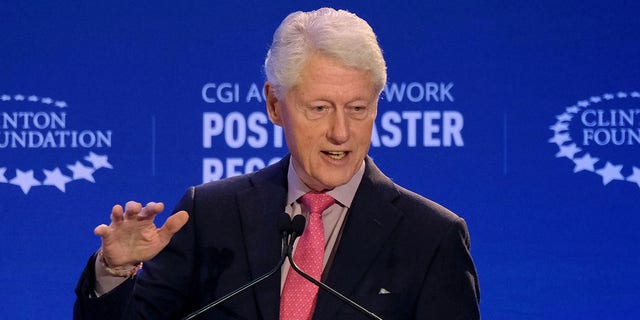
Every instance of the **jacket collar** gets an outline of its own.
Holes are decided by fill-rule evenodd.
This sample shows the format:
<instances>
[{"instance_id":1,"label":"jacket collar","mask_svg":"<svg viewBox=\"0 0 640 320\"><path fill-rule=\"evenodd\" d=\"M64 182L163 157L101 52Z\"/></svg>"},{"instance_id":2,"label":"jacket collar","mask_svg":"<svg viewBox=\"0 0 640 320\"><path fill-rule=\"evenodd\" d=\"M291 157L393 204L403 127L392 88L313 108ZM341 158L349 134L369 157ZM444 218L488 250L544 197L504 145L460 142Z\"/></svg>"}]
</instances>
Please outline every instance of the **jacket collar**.
<instances>
[{"instance_id":1,"label":"jacket collar","mask_svg":"<svg viewBox=\"0 0 640 320\"><path fill-rule=\"evenodd\" d=\"M353 297L356 287L401 218L401 213L391 202L400 194L394 183L380 171L368 156L365 160L365 172L350 209L344 226L341 238L326 281L328 285L348 297ZM277 263L280 254L281 239L277 231L277 216L286 205L287 193L287 171L291 155L287 155L279 162L255 173L251 179L251 187L238 193L243 232L252 280L268 271ZM260 313L264 319L279 318L280 273L255 286L254 291ZM343 304L335 302L335 298L320 290L316 310L322 310L315 319L332 319Z\"/></svg>"},{"instance_id":2,"label":"jacket collar","mask_svg":"<svg viewBox=\"0 0 640 320\"><path fill-rule=\"evenodd\" d=\"M242 223L242 231L247 254L251 279L255 279L271 270L278 262L281 250L281 238L278 233L277 226L277 217L283 210L286 204L287 190L287 171L289 159L288 154L280 161L259 171L252 175L250 187L237 193L237 198L240 208L240 216ZM280 273L276 271L276 274L264 280L253 288L256 301L263 319L278 319L279 315Z\"/></svg>"},{"instance_id":3,"label":"jacket collar","mask_svg":"<svg viewBox=\"0 0 640 320\"><path fill-rule=\"evenodd\" d=\"M391 203L400 194L395 184L378 169L371 159L367 158L364 176L355 196L352 206L349 211L332 265L326 280L327 284L347 297L353 298L358 284L389 237L402 217L402 212ZM344 305L336 302L336 298L321 290L318 299L316 310L323 310L313 319L333 319L339 308Z\"/></svg>"}]
</instances>

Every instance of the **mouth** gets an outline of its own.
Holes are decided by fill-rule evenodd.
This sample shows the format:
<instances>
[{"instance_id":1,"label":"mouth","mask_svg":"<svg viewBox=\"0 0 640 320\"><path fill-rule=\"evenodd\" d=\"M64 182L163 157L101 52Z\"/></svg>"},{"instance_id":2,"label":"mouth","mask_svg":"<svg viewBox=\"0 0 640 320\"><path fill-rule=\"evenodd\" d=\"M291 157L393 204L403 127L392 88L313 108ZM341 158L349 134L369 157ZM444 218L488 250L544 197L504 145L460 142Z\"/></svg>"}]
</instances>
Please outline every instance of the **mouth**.
<instances>
[{"instance_id":1,"label":"mouth","mask_svg":"<svg viewBox=\"0 0 640 320\"><path fill-rule=\"evenodd\" d=\"M323 151L324 154L335 160L340 160L347 156L349 152L347 151Z\"/></svg>"}]
</instances>

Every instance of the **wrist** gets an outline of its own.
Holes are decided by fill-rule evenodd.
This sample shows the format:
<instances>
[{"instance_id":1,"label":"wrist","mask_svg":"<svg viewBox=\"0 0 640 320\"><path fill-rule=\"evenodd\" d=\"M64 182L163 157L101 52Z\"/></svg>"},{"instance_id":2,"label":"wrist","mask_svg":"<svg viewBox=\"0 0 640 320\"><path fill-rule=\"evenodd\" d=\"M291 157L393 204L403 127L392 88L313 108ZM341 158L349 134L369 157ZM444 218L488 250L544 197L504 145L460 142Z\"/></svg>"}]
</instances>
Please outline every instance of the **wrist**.
<instances>
[{"instance_id":1,"label":"wrist","mask_svg":"<svg viewBox=\"0 0 640 320\"><path fill-rule=\"evenodd\" d=\"M120 277L130 277L136 274L140 270L142 269L143 264L142 262L120 266L111 266L107 261L104 255L102 247L100 248L97 254L96 259L104 268L107 273L113 276Z\"/></svg>"}]
</instances>

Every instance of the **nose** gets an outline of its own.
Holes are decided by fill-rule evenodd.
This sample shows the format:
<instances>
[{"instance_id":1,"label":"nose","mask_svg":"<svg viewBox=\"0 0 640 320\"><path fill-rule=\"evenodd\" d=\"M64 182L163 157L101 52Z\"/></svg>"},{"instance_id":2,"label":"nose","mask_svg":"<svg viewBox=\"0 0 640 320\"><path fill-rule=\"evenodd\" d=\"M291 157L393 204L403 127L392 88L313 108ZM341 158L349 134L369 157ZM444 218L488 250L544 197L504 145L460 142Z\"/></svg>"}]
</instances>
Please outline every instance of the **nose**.
<instances>
[{"instance_id":1,"label":"nose","mask_svg":"<svg viewBox=\"0 0 640 320\"><path fill-rule=\"evenodd\" d=\"M332 118L330 122L329 127L327 134L327 138L334 144L341 144L346 142L349 138L349 130L348 117L346 117L345 113L338 109L338 112L334 112Z\"/></svg>"}]
</instances>

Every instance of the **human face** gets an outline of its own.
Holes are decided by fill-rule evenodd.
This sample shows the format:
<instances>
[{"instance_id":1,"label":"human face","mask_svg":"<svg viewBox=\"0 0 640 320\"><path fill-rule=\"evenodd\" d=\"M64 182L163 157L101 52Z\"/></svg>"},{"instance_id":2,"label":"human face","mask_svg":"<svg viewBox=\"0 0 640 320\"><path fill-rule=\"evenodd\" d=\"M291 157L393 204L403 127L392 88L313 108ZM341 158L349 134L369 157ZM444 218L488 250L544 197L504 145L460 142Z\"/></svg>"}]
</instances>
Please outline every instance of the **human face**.
<instances>
[{"instance_id":1,"label":"human face","mask_svg":"<svg viewBox=\"0 0 640 320\"><path fill-rule=\"evenodd\" d=\"M341 65L329 58L319 55L313 55L308 59L299 76L299 84L289 90L283 100L276 98L268 82L265 86L268 113L272 122L283 128L287 144L298 175L309 188L316 191L329 190L348 182L361 166L370 146L373 125L377 112L378 94L369 73Z\"/></svg>"}]
</instances>

